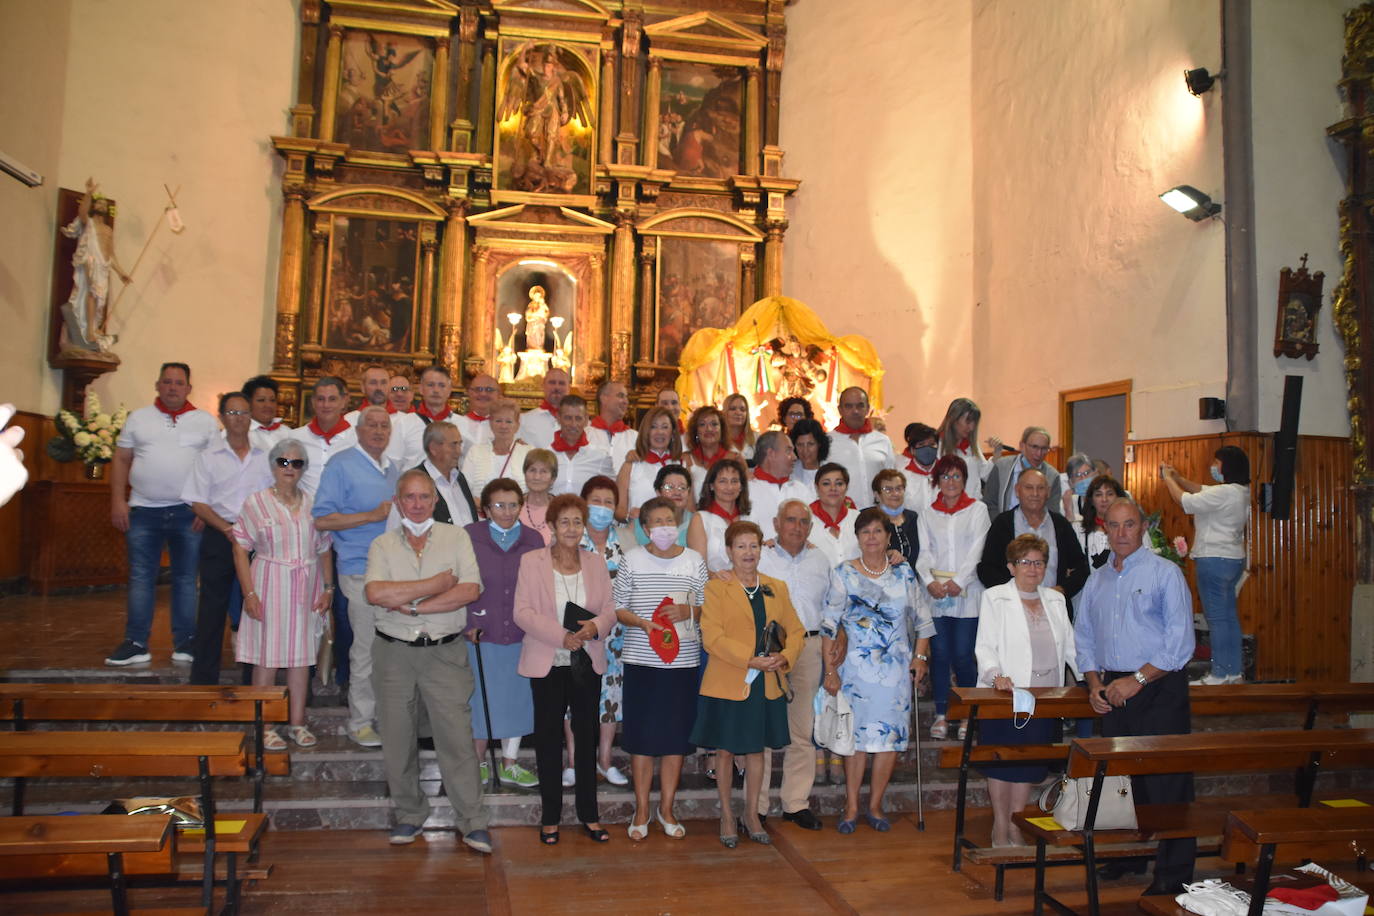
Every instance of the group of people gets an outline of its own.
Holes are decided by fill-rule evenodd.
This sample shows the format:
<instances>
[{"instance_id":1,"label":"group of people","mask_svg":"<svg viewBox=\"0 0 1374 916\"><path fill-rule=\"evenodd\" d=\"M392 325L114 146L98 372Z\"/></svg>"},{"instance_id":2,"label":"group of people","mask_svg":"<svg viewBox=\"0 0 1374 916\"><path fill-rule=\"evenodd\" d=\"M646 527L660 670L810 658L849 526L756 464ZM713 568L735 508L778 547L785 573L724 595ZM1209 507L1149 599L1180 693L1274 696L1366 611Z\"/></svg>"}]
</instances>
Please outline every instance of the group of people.
<instances>
[{"instance_id":1,"label":"group of people","mask_svg":"<svg viewBox=\"0 0 1374 916\"><path fill-rule=\"evenodd\" d=\"M131 565L127 635L107 664L147 662L153 584L163 543L172 555L174 660L192 662L192 682L214 682L235 588L243 597L235 654L265 684L285 667L292 700L290 725L268 745L313 745L302 706L323 631L332 615L340 681L348 682L349 735L357 744L382 747L397 819L392 842L412 842L429 812L417 776L416 738L430 737L467 844L489 850L481 799L487 742L501 741L500 779L541 790L544 843L558 843L564 787L573 787L577 817L593 840L607 841L596 806L596 779L635 786L629 837L642 840L654 823L670 838L686 834L673 809L685 755L711 750L721 796L720 842L767 841L771 749L783 749L782 817L808 830L822 827L809 805L815 772L812 705L818 691L843 694L853 709L857 752L845 759L846 800L838 831L888 830L883 793L912 730L913 682L929 678L935 709L931 736L947 738L950 684L1010 689L1064 684L1066 666L1091 689L1115 735L1187 727L1185 663L1193 656L1191 603L1181 573L1145 546L1145 516L1106 467L1074 454L1062 474L1047 463L1049 432L1029 426L1014 453L989 438L990 459L978 448L980 412L973 400L955 399L939 426L908 424L900 454L872 416L865 390L849 387L839 397L840 423L826 431L803 398L784 399L769 430L752 430L748 402L739 394L692 411L685 423L676 392L665 388L633 429L626 386L611 380L598 387L594 412L558 368L543 377L543 402L523 414L486 373L469 381L467 414L454 414L450 373L436 365L420 373L418 404L408 378L372 367L361 375L362 407L347 414L347 383L328 376L313 385L310 423L291 430L276 416L276 383L261 375L219 400L219 419L190 405L190 368L174 362L160 368L155 405L134 411L119 439L112 480L113 522L128 532ZM1240 670L1234 589L1241 572L1249 474L1243 451L1221 449L1206 488L1163 468L1165 483L1198 522L1199 585L1213 633L1215 679L1236 679ZM995 845L1021 842L1009 820L1044 771L991 769ZM998 741L1048 740L1041 720ZM518 765L519 740L533 738L536 773ZM734 769L744 772L744 800L737 818L731 799ZM611 765L617 729L632 773ZM867 769L871 791L861 813L860 787ZM649 798L657 763L660 796Z\"/></svg>"}]
</instances>

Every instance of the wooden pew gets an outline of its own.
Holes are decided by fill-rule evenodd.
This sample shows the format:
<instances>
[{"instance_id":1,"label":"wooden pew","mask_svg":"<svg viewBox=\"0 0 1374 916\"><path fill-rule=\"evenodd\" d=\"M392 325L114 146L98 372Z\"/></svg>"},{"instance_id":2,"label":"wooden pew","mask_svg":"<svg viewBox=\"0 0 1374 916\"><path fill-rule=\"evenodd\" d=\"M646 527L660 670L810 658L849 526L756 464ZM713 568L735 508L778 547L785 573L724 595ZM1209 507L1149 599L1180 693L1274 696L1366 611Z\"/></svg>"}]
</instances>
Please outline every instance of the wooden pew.
<instances>
[{"instance_id":1,"label":"wooden pew","mask_svg":"<svg viewBox=\"0 0 1374 916\"><path fill-rule=\"evenodd\" d=\"M1074 911L1044 890L1045 852L1049 846L1082 846L1090 916L1099 916L1096 870L1098 831L1093 827L1104 777L1180 773L1231 772L1293 766L1305 770L1297 791L1299 807L1308 807L1321 767L1367 765L1374 756L1374 729L1305 729L1135 737L1078 739L1072 743L1066 774L1074 778L1092 777L1094 783L1084 828L1079 831L1045 829L1029 822L1027 812L1013 816L1018 827L1036 839L1035 913L1040 915L1046 902L1059 912L1073 915ZM1101 830L1101 839L1146 842L1221 834L1223 823L1217 819L1231 807L1251 808L1252 798L1213 799L1208 802L1135 806L1139 825L1136 830Z\"/></svg>"},{"instance_id":2,"label":"wooden pew","mask_svg":"<svg viewBox=\"0 0 1374 916\"><path fill-rule=\"evenodd\" d=\"M37 683L0 683L0 704L9 710L15 730L25 730L33 722L169 722L240 723L252 726L255 750L252 771L254 782L254 813L261 813L265 775L289 775L290 758L286 752L266 753L263 744L266 724L288 722L287 690L279 687ZM14 792L14 814L22 810L23 785L20 781Z\"/></svg>"},{"instance_id":3,"label":"wooden pew","mask_svg":"<svg viewBox=\"0 0 1374 916\"><path fill-rule=\"evenodd\" d=\"M1021 852L987 850L966 836L968 783L973 764L994 762L1056 764L1066 761L1070 744L978 746L978 722L988 719L1007 719L1013 717L1010 694L988 688L954 687L947 716L951 721L968 720L971 725L959 746L941 748L939 763L944 768L959 768L953 848L953 870L960 871L965 850L977 850L976 862L996 868L994 895L996 900L1002 900L1005 868L1030 867L1035 863ZM1290 713L1301 717L1302 728L1313 729L1319 714L1346 714L1374 710L1374 684L1320 683L1292 684L1190 685L1191 715L1200 717ZM1037 698L1036 715L1060 718L1098 719L1083 688L1071 686L1060 688L1031 688ZM1056 864L1075 864L1078 854L1066 851L1052 856ZM1129 845L1108 852L1124 856L1144 853L1138 845Z\"/></svg>"},{"instance_id":4,"label":"wooden pew","mask_svg":"<svg viewBox=\"0 0 1374 916\"><path fill-rule=\"evenodd\" d=\"M248 770L242 733L231 731L194 732L56 731L0 732L0 778L193 777L199 779L201 810L205 824L204 837L195 843L182 843L186 851L203 851L202 906L210 908L213 898L215 853L224 852L229 870L226 895L227 909L237 911L240 887L236 872L236 855L251 851L266 826L266 815L255 813L236 814L231 819L244 825L226 838L225 848L219 847L213 786L214 776L245 776Z\"/></svg>"},{"instance_id":5,"label":"wooden pew","mask_svg":"<svg viewBox=\"0 0 1374 916\"><path fill-rule=\"evenodd\" d=\"M140 816L78 815L73 816L17 817L0 818L0 879L29 881L56 878L90 878L107 874L110 883L113 912L118 916L128 913L126 875L171 875L174 871L175 833L170 816ZM204 913L202 908L184 910L188 913Z\"/></svg>"}]
</instances>

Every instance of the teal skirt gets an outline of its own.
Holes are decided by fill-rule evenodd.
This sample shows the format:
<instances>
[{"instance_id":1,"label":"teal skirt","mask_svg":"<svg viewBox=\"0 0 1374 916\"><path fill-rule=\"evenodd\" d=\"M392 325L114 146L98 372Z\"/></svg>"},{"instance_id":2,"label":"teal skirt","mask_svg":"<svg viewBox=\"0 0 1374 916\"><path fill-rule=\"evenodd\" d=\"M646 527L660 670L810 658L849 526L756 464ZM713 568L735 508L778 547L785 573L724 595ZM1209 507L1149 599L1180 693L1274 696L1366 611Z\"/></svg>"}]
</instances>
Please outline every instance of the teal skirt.
<instances>
[{"instance_id":1,"label":"teal skirt","mask_svg":"<svg viewBox=\"0 0 1374 916\"><path fill-rule=\"evenodd\" d=\"M787 702L782 696L771 700L766 697L765 679L774 675L762 673L755 679L746 700L737 701L701 696L691 740L697 746L721 749L736 755L759 753L768 748L784 748L791 742L787 718Z\"/></svg>"}]
</instances>

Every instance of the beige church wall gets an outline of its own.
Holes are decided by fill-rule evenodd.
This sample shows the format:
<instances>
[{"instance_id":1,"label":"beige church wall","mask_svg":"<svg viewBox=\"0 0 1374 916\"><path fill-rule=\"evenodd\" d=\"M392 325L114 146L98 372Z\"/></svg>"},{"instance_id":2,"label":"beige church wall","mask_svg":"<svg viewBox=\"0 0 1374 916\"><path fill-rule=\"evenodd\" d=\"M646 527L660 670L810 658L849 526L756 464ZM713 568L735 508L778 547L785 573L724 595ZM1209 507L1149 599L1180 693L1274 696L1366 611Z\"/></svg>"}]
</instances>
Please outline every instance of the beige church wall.
<instances>
[{"instance_id":1,"label":"beige church wall","mask_svg":"<svg viewBox=\"0 0 1374 916\"><path fill-rule=\"evenodd\" d=\"M65 89L54 111L60 119L60 147L45 196L44 213L31 212L22 231L34 234L38 268L29 268L24 295L47 303L56 186L81 188L90 175L119 203L115 242L119 259L128 270L164 212L164 183L176 191L186 230L175 236L163 224L134 275L134 288L120 301L111 324L122 366L95 385L103 401L138 406L151 402L158 363L167 360L186 361L193 366L193 402L213 410L217 393L238 387L246 377L268 368L280 220L279 161L266 138L286 130L293 91L297 36L296 5L275 0L239 0L228 4L187 3L176 0L73 0L64 72L56 82ZM45 380L28 388L24 408L50 412L58 407L59 381L42 360L46 325L27 334L21 350L31 372Z\"/></svg>"},{"instance_id":2,"label":"beige church wall","mask_svg":"<svg viewBox=\"0 0 1374 916\"><path fill-rule=\"evenodd\" d=\"M0 402L12 402L22 409L34 409L51 404L55 408L60 391L58 378L46 368L47 320L57 193L56 176L62 138L62 120L68 59L67 42L72 4L66 0L32 4L23 0L0 0L0 54L11 74L22 74L22 92L13 80L0 93L0 150L43 175L46 183L31 189L0 173L0 326Z\"/></svg>"},{"instance_id":3,"label":"beige church wall","mask_svg":"<svg viewBox=\"0 0 1374 916\"><path fill-rule=\"evenodd\" d=\"M1186 182L1220 199L1223 180L1219 97L1214 92L1200 100L1187 93L1181 71L1202 64L1219 67L1219 5L1186 0L1115 4L1096 0L981 0L973 5L972 38L974 389L984 408L984 429L1014 440L1023 426L1036 422L1055 431L1059 391L1122 379L1133 379L1132 428L1137 439L1222 431L1222 423L1197 421L1197 397L1224 394L1226 365L1223 225L1218 220L1192 224L1161 203L1160 192Z\"/></svg>"},{"instance_id":4,"label":"beige church wall","mask_svg":"<svg viewBox=\"0 0 1374 916\"><path fill-rule=\"evenodd\" d=\"M862 333L875 343L886 369L884 406L894 407L888 430L899 441L902 426L915 419L937 425L952 397L970 394L973 380L971 304L972 160L970 145L970 7L962 3L803 0L787 9L788 43L782 86L781 145L786 152L785 175L802 178L801 190L791 199L782 292L808 303L836 334Z\"/></svg>"},{"instance_id":5,"label":"beige church wall","mask_svg":"<svg viewBox=\"0 0 1374 916\"><path fill-rule=\"evenodd\" d=\"M1279 428L1285 375L1300 375L1304 380L1300 432L1305 435L1350 435L1343 364L1344 353L1332 320L1330 296L1341 276L1338 205L1344 194L1344 151L1326 138L1325 127L1344 118L1338 86L1344 43L1343 13L1351 5L1343 0L1257 0L1253 5L1254 143L1258 318L1259 430L1270 431ZM1325 272L1324 300L1317 326L1318 355L1311 361L1272 355L1280 269L1298 268L1302 254L1309 253L1308 270Z\"/></svg>"}]
</instances>

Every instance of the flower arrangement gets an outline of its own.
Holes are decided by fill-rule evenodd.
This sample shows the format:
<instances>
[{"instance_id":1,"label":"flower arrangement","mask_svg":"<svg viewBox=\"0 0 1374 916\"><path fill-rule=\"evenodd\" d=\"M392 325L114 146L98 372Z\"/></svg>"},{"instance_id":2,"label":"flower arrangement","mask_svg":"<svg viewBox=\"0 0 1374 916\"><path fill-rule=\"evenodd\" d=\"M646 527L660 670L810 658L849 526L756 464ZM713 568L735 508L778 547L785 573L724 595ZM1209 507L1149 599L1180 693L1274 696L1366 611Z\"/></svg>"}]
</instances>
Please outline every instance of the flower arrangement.
<instances>
[{"instance_id":1,"label":"flower arrangement","mask_svg":"<svg viewBox=\"0 0 1374 916\"><path fill-rule=\"evenodd\" d=\"M1182 567L1188 554L1188 545L1186 539L1182 536L1175 536L1171 541L1161 529L1161 514L1157 511L1146 519L1148 537L1151 550L1158 555Z\"/></svg>"},{"instance_id":2,"label":"flower arrangement","mask_svg":"<svg viewBox=\"0 0 1374 916\"><path fill-rule=\"evenodd\" d=\"M64 409L58 412L55 419L59 434L47 443L47 453L57 461L65 462L79 460L88 465L103 464L112 459L117 438L128 417L128 409L122 405L112 414L103 412L98 396L88 391L82 417Z\"/></svg>"}]
</instances>

